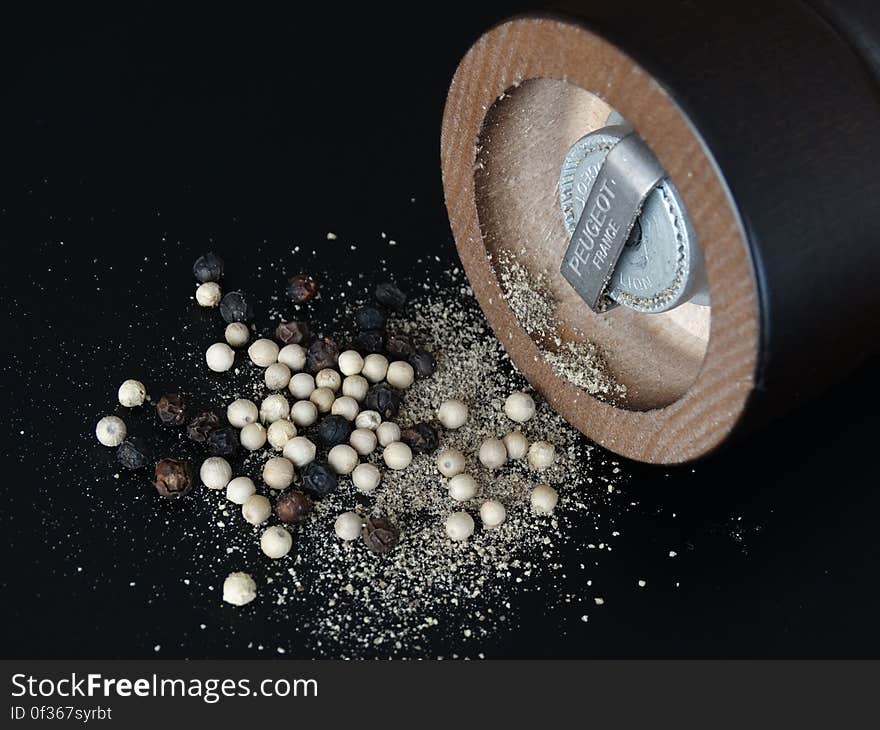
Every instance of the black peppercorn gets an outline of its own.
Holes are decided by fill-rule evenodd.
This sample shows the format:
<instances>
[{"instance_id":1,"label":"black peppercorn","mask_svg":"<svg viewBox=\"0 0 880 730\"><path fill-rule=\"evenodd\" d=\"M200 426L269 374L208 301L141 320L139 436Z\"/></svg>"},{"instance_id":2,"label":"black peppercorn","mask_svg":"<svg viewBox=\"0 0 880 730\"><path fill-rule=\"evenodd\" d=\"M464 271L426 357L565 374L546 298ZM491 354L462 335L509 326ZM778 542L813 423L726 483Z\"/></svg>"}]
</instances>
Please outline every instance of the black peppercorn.
<instances>
[{"instance_id":1,"label":"black peppercorn","mask_svg":"<svg viewBox=\"0 0 880 730\"><path fill-rule=\"evenodd\" d=\"M179 394L165 394L159 400L156 407L158 416L163 423L174 425L182 425L186 419L186 413L187 407L185 402Z\"/></svg>"},{"instance_id":2,"label":"black peppercorn","mask_svg":"<svg viewBox=\"0 0 880 730\"><path fill-rule=\"evenodd\" d=\"M407 295L393 284L389 282L378 284L375 291L375 298L381 304L395 311L401 310L404 306L407 300Z\"/></svg>"},{"instance_id":3,"label":"black peppercorn","mask_svg":"<svg viewBox=\"0 0 880 730\"><path fill-rule=\"evenodd\" d=\"M401 397L400 392L385 383L381 383L372 387L368 392L364 400L364 410L373 410L378 412L386 420L396 417L399 411Z\"/></svg>"},{"instance_id":4,"label":"black peppercorn","mask_svg":"<svg viewBox=\"0 0 880 730\"><path fill-rule=\"evenodd\" d=\"M193 274L196 280L201 283L210 282L216 282L220 280L223 274L224 264L223 260L213 252L201 256L194 262L193 269Z\"/></svg>"},{"instance_id":5,"label":"black peppercorn","mask_svg":"<svg viewBox=\"0 0 880 730\"><path fill-rule=\"evenodd\" d=\"M317 430L318 437L323 444L328 447L332 447L347 442L352 430L351 424L347 419L340 415L328 415L323 418L318 425Z\"/></svg>"},{"instance_id":6,"label":"black peppercorn","mask_svg":"<svg viewBox=\"0 0 880 730\"><path fill-rule=\"evenodd\" d=\"M339 354L339 349L335 341L327 336L319 339L312 343L308 350L307 359L307 367L308 371L314 374L323 369L330 368L335 368Z\"/></svg>"},{"instance_id":7,"label":"black peppercorn","mask_svg":"<svg viewBox=\"0 0 880 730\"><path fill-rule=\"evenodd\" d=\"M384 328L387 320L385 312L382 308L374 305L365 305L356 310L354 315L356 327L361 331L372 330L380 330Z\"/></svg>"},{"instance_id":8,"label":"black peppercorn","mask_svg":"<svg viewBox=\"0 0 880 730\"><path fill-rule=\"evenodd\" d=\"M145 467L152 459L152 450L146 442L140 437L133 436L125 440L118 448L116 454L118 463L125 468L134 470Z\"/></svg>"},{"instance_id":9,"label":"black peppercorn","mask_svg":"<svg viewBox=\"0 0 880 730\"><path fill-rule=\"evenodd\" d=\"M279 519L286 523L301 523L312 509L313 505L312 501L307 495L300 491L292 490L281 495L276 502L276 513Z\"/></svg>"},{"instance_id":10,"label":"black peppercorn","mask_svg":"<svg viewBox=\"0 0 880 730\"><path fill-rule=\"evenodd\" d=\"M236 429L228 426L211 431L206 440L210 453L215 456L233 456L237 455L239 448L239 440Z\"/></svg>"},{"instance_id":11,"label":"black peppercorn","mask_svg":"<svg viewBox=\"0 0 880 730\"><path fill-rule=\"evenodd\" d=\"M156 463L154 485L161 496L169 498L176 498L184 495L191 489L192 483L189 466L186 462L170 458L165 458Z\"/></svg>"},{"instance_id":12,"label":"black peppercorn","mask_svg":"<svg viewBox=\"0 0 880 730\"><path fill-rule=\"evenodd\" d=\"M285 344L300 344L309 338L310 331L307 323L300 321L290 321L288 322L282 322L276 327L275 334L276 339Z\"/></svg>"},{"instance_id":13,"label":"black peppercorn","mask_svg":"<svg viewBox=\"0 0 880 730\"><path fill-rule=\"evenodd\" d=\"M196 414L190 421L187 427L187 434L190 439L199 443L204 443L213 431L220 427L221 421L217 414L209 411Z\"/></svg>"},{"instance_id":14,"label":"black peppercorn","mask_svg":"<svg viewBox=\"0 0 880 730\"><path fill-rule=\"evenodd\" d=\"M361 352L366 354L377 353L383 353L385 350L385 340L386 336L384 330L368 330L358 333L354 339L354 347Z\"/></svg>"},{"instance_id":15,"label":"black peppercorn","mask_svg":"<svg viewBox=\"0 0 880 730\"><path fill-rule=\"evenodd\" d=\"M390 358L400 360L406 360L417 350L413 338L408 335L402 334L389 334L386 343L386 351Z\"/></svg>"},{"instance_id":16,"label":"black peppercorn","mask_svg":"<svg viewBox=\"0 0 880 730\"><path fill-rule=\"evenodd\" d=\"M432 354L424 350L418 350L409 356L408 360L414 371L417 377L430 377L436 370L436 362Z\"/></svg>"},{"instance_id":17,"label":"black peppercorn","mask_svg":"<svg viewBox=\"0 0 880 730\"><path fill-rule=\"evenodd\" d=\"M318 293L318 288L317 284L313 278L305 274L298 274L289 278L286 290L287 296L294 302L300 304L312 299Z\"/></svg>"},{"instance_id":18,"label":"black peppercorn","mask_svg":"<svg viewBox=\"0 0 880 730\"><path fill-rule=\"evenodd\" d=\"M254 311L253 306L248 297L242 291L232 291L222 297L219 307L222 318L226 323L241 322L248 322L254 319Z\"/></svg>"},{"instance_id":19,"label":"black peppercorn","mask_svg":"<svg viewBox=\"0 0 880 730\"><path fill-rule=\"evenodd\" d=\"M338 486L337 478L333 471L327 465L317 462L311 462L305 469L303 473L303 490L319 498L323 497L335 491Z\"/></svg>"},{"instance_id":20,"label":"black peppercorn","mask_svg":"<svg viewBox=\"0 0 880 730\"><path fill-rule=\"evenodd\" d=\"M400 440L408 445L413 453L418 454L430 453L436 450L438 446L438 435L436 430L428 423L423 422L414 425L401 431Z\"/></svg>"},{"instance_id":21,"label":"black peppercorn","mask_svg":"<svg viewBox=\"0 0 880 730\"><path fill-rule=\"evenodd\" d=\"M367 517L362 532L362 538L367 547L373 552L378 553L386 553L396 546L399 541L400 534L398 528L386 518L380 517L371 518Z\"/></svg>"}]
</instances>

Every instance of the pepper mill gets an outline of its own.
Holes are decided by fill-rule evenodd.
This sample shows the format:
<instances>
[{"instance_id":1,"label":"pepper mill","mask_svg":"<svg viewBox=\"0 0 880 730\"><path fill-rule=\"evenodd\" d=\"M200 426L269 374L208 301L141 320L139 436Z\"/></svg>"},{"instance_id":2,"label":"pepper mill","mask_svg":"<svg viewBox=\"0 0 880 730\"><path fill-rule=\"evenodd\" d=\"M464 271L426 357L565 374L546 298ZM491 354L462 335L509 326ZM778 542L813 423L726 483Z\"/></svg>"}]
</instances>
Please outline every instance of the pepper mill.
<instances>
[{"instance_id":1,"label":"pepper mill","mask_svg":"<svg viewBox=\"0 0 880 730\"><path fill-rule=\"evenodd\" d=\"M752 4L585 0L569 4L563 13L522 15L491 28L467 51L452 80L443 117L441 159L446 204L457 247L473 289L492 327L525 377L561 415L590 438L622 456L649 463L672 464L698 459L808 400L846 375L878 347L880 254L880 5L864 0L766 0ZM497 263L505 255L546 281L558 342L592 342L601 350L611 376L627 390L620 399L593 397L555 369L545 356L548 344L518 319L506 299Z\"/></svg>"}]
</instances>

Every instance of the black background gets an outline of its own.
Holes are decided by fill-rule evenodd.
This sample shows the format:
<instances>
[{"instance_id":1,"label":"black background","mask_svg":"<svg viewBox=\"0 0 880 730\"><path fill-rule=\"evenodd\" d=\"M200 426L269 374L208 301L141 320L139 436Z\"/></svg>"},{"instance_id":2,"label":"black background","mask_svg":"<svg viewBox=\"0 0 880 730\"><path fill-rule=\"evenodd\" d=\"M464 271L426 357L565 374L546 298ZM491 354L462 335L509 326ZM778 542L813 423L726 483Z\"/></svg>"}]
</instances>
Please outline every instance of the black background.
<instances>
[{"instance_id":1,"label":"black background","mask_svg":"<svg viewBox=\"0 0 880 730\"><path fill-rule=\"evenodd\" d=\"M433 273L420 257L437 255L445 266L456 258L443 205L439 166L439 130L445 91L460 56L487 25L527 6L355 10L334 7L301 15L291 6L187 14L143 7L102 14L45 7L29 18L8 18L4 25L0 231L3 253L5 454L2 521L8 551L0 577L7 657L153 656L154 636L179 636L163 656L213 657L253 655L222 632L191 632L186 592L168 587L159 606L150 590L119 594L120 581L130 574L145 586L162 580L169 562L181 564L188 556L143 529L143 505L95 503L77 493L95 471L94 418L112 399L112 391L140 360L162 357L161 338L173 336L180 316L168 301L191 286L189 267L194 256L213 246L244 271L261 267L295 241L320 250L327 230L359 241L359 250L331 262L341 277L372 271L389 250L377 233L386 230L400 241L388 266L413 280ZM523 628L485 649L491 657L778 656L877 656L880 652L880 552L876 535L880 502L874 470L877 406L874 360L821 400L706 462L674 470L624 464L627 494L637 505L620 523L625 540L602 575L608 604L583 625L576 607L544 616L538 599L526 601ZM634 578L645 573L650 585L640 591Z\"/></svg>"}]
</instances>

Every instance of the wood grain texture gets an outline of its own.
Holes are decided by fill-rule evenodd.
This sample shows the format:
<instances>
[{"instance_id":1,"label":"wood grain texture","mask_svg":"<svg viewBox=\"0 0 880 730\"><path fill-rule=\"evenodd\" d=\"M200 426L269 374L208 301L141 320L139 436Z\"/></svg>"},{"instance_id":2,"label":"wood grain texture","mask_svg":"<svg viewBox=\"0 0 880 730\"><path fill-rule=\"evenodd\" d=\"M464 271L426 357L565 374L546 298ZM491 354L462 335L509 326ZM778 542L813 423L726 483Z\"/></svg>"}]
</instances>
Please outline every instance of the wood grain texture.
<instances>
[{"instance_id":1,"label":"wood grain texture","mask_svg":"<svg viewBox=\"0 0 880 730\"><path fill-rule=\"evenodd\" d=\"M740 220L712 161L682 111L649 74L619 49L573 21L525 16L497 26L480 38L462 60L450 87L443 120L441 158L447 209L459 252L479 302L500 340L529 381L569 422L597 442L622 455L650 463L680 463L700 457L724 442L734 431L751 393L760 340L757 288ZM598 400L556 374L506 303L488 254L502 246L514 251L526 247L526 265L556 270L566 243L550 178L558 168L557 150L599 125L610 107L618 110L632 123L655 152L679 190L703 248L712 303L710 322L702 323L684 313L672 316L640 315L623 310L596 317L556 281L552 286L561 303L559 314L566 330L579 330L602 345L614 373L633 392L628 404L616 406ZM498 99L540 79L557 79L598 96L594 104L573 101L577 96L559 92L559 84L536 84L519 99L517 124L499 124ZM504 204L512 192L532 190L515 204ZM517 165L518 150L531 149L528 165ZM485 157L490 148L499 159Z\"/></svg>"}]
</instances>

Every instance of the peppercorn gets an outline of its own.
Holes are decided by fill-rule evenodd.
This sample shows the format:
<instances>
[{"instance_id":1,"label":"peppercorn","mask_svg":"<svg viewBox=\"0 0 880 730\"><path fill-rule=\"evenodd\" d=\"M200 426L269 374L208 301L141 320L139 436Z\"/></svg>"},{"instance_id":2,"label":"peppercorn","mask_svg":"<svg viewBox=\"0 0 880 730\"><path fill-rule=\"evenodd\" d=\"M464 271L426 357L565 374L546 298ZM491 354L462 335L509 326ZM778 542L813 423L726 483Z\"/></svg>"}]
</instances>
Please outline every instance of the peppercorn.
<instances>
[{"instance_id":1,"label":"peppercorn","mask_svg":"<svg viewBox=\"0 0 880 730\"><path fill-rule=\"evenodd\" d=\"M236 456L239 449L239 439L236 429L228 426L211 431L206 440L210 453L215 456Z\"/></svg>"},{"instance_id":2,"label":"peppercorn","mask_svg":"<svg viewBox=\"0 0 880 730\"><path fill-rule=\"evenodd\" d=\"M398 528L386 518L380 517L371 518L367 516L362 532L362 538L367 547L373 552L381 554L389 551L396 546L399 541L400 534Z\"/></svg>"},{"instance_id":3,"label":"peppercorn","mask_svg":"<svg viewBox=\"0 0 880 730\"><path fill-rule=\"evenodd\" d=\"M174 425L182 425L186 419L187 404L179 394L166 394L161 397L156 406L158 416L163 423Z\"/></svg>"},{"instance_id":4,"label":"peppercorn","mask_svg":"<svg viewBox=\"0 0 880 730\"><path fill-rule=\"evenodd\" d=\"M407 300L407 295L396 286L389 282L378 284L375 291L375 298L381 304L395 311L400 311L404 306Z\"/></svg>"},{"instance_id":5,"label":"peppercorn","mask_svg":"<svg viewBox=\"0 0 880 730\"><path fill-rule=\"evenodd\" d=\"M317 284L313 278L305 274L298 274L289 278L286 290L287 295L294 303L301 304L311 299L317 294L318 290Z\"/></svg>"},{"instance_id":6,"label":"peppercorn","mask_svg":"<svg viewBox=\"0 0 880 730\"><path fill-rule=\"evenodd\" d=\"M335 341L331 338L327 337L323 337L312 343L308 350L307 359L307 370L313 374L325 368L335 368L339 354L339 349Z\"/></svg>"},{"instance_id":7,"label":"peppercorn","mask_svg":"<svg viewBox=\"0 0 880 730\"><path fill-rule=\"evenodd\" d=\"M134 436L129 438L122 442L118 448L116 454L118 463L125 468L134 470L142 468L148 464L152 459L152 450L149 446L142 438Z\"/></svg>"},{"instance_id":8,"label":"peppercorn","mask_svg":"<svg viewBox=\"0 0 880 730\"><path fill-rule=\"evenodd\" d=\"M430 453L436 450L438 446L438 435L436 430L428 423L422 422L414 425L401 431L400 440L408 445L413 452L417 454L421 454Z\"/></svg>"},{"instance_id":9,"label":"peppercorn","mask_svg":"<svg viewBox=\"0 0 880 730\"><path fill-rule=\"evenodd\" d=\"M199 443L204 443L213 431L220 427L221 421L217 414L210 411L204 411L194 416L190 421L187 427L187 434L190 439Z\"/></svg>"},{"instance_id":10,"label":"peppercorn","mask_svg":"<svg viewBox=\"0 0 880 730\"><path fill-rule=\"evenodd\" d=\"M356 348L362 352L370 354L384 352L386 341L386 333L382 330L367 330L358 333L355 337L353 343Z\"/></svg>"},{"instance_id":11,"label":"peppercorn","mask_svg":"<svg viewBox=\"0 0 880 730\"><path fill-rule=\"evenodd\" d=\"M240 291L232 291L223 296L219 306L221 315L225 323L242 322L246 322L251 321L254 317L254 311L252 303L246 295Z\"/></svg>"},{"instance_id":12,"label":"peppercorn","mask_svg":"<svg viewBox=\"0 0 880 730\"><path fill-rule=\"evenodd\" d=\"M175 498L185 495L191 488L192 482L189 465L185 462L171 458L165 458L156 463L154 486L162 497Z\"/></svg>"},{"instance_id":13,"label":"peppercorn","mask_svg":"<svg viewBox=\"0 0 880 730\"><path fill-rule=\"evenodd\" d=\"M302 487L304 491L318 498L323 497L335 491L338 486L337 478L333 471L328 465L317 462L312 462L303 470L303 483Z\"/></svg>"},{"instance_id":14,"label":"peppercorn","mask_svg":"<svg viewBox=\"0 0 880 730\"><path fill-rule=\"evenodd\" d=\"M414 340L409 335L401 334L389 334L386 343L386 351L391 358L397 360L405 360L415 353L416 347Z\"/></svg>"},{"instance_id":15,"label":"peppercorn","mask_svg":"<svg viewBox=\"0 0 880 730\"><path fill-rule=\"evenodd\" d=\"M413 366L415 373L418 377L430 377L436 370L436 362L432 354L424 350L418 349L408 357L409 364Z\"/></svg>"},{"instance_id":16,"label":"peppercorn","mask_svg":"<svg viewBox=\"0 0 880 730\"><path fill-rule=\"evenodd\" d=\"M216 282L220 280L223 274L224 264L223 260L213 252L209 252L196 259L193 265L193 274L196 280L201 283L210 282Z\"/></svg>"},{"instance_id":17,"label":"peppercorn","mask_svg":"<svg viewBox=\"0 0 880 730\"><path fill-rule=\"evenodd\" d=\"M360 331L384 329L387 319L386 313L382 308L375 305L364 305L357 310L354 315L356 326Z\"/></svg>"},{"instance_id":18,"label":"peppercorn","mask_svg":"<svg viewBox=\"0 0 880 730\"><path fill-rule=\"evenodd\" d=\"M376 411L386 420L395 418L399 412L401 397L400 393L385 383L381 383L372 387L368 392L364 400L364 409Z\"/></svg>"},{"instance_id":19,"label":"peppercorn","mask_svg":"<svg viewBox=\"0 0 880 730\"><path fill-rule=\"evenodd\" d=\"M285 344L299 344L309 339L310 332L308 324L302 321L291 321L285 322L283 321L276 326L275 335L276 339Z\"/></svg>"},{"instance_id":20,"label":"peppercorn","mask_svg":"<svg viewBox=\"0 0 880 730\"><path fill-rule=\"evenodd\" d=\"M328 415L322 419L318 426L317 433L320 440L326 447L332 447L347 442L350 436L352 429L351 424L343 415Z\"/></svg>"},{"instance_id":21,"label":"peppercorn","mask_svg":"<svg viewBox=\"0 0 880 730\"><path fill-rule=\"evenodd\" d=\"M302 492L297 490L292 490L281 495L276 502L276 514L281 521L287 523L298 523L303 522L308 514L312 509L313 503L309 496Z\"/></svg>"}]
</instances>

